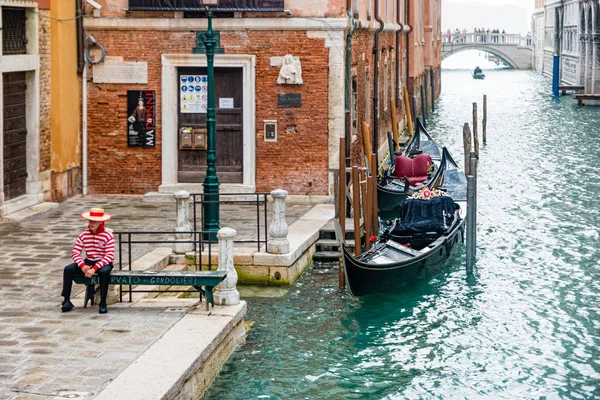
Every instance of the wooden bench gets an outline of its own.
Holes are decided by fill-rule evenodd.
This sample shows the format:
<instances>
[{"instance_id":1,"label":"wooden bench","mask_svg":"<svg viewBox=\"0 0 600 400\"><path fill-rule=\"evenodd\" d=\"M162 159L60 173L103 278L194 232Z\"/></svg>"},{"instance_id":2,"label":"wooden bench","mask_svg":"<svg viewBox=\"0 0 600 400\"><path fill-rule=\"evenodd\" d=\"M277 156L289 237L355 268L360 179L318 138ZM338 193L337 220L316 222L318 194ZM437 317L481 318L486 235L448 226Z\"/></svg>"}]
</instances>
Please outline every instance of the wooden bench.
<instances>
[{"instance_id":1,"label":"wooden bench","mask_svg":"<svg viewBox=\"0 0 600 400\"><path fill-rule=\"evenodd\" d=\"M109 284L118 285L161 285L194 287L200 294L205 296L206 300L206 310L209 310L209 302L214 307L213 289L226 278L228 272L219 270L213 271L156 271L152 270L140 271L117 270L111 272ZM94 274L91 278L77 277L74 280L75 283L86 285L84 307L87 307L88 299L94 305L94 294L100 289L95 287L99 282L99 276Z\"/></svg>"},{"instance_id":2,"label":"wooden bench","mask_svg":"<svg viewBox=\"0 0 600 400\"><path fill-rule=\"evenodd\" d=\"M580 86L574 85L576 86L568 85L559 85L559 89L563 95L565 95L567 91L579 91L579 92L584 90L584 86Z\"/></svg>"},{"instance_id":3,"label":"wooden bench","mask_svg":"<svg viewBox=\"0 0 600 400\"><path fill-rule=\"evenodd\" d=\"M577 100L579 105L584 105L586 100L593 100L600 101L600 94L574 94L573 93L572 98Z\"/></svg>"}]
</instances>

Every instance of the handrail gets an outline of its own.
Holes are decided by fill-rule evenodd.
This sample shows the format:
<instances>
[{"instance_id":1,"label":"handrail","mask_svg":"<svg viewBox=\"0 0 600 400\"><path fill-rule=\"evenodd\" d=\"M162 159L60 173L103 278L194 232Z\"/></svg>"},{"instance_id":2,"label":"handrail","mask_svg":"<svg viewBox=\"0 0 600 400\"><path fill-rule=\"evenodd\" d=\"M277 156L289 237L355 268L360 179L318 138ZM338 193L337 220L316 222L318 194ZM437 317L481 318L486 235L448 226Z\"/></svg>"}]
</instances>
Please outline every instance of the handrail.
<instances>
[{"instance_id":1,"label":"handrail","mask_svg":"<svg viewBox=\"0 0 600 400\"><path fill-rule=\"evenodd\" d=\"M504 45L531 46L527 44L527 37L520 35L522 34L483 33L467 32L469 33L455 33L449 34L442 34L442 44L479 44Z\"/></svg>"},{"instance_id":2,"label":"handrail","mask_svg":"<svg viewBox=\"0 0 600 400\"><path fill-rule=\"evenodd\" d=\"M234 243L257 243L257 251L260 251L262 243L267 248L268 234L267 213L268 193L262 193L220 193L217 200L204 200L204 196L212 196L214 199L214 194L206 195L203 193L193 193L189 195L192 197L193 211L193 231L197 231L198 225L197 204L200 204L201 213L200 217L203 222L204 219L204 208L202 204L209 204L213 203L224 204L256 204L256 226L257 240L244 239L234 241ZM265 225L261 227L261 204L262 206L263 216L262 221ZM222 197L233 197L237 195L237 198L223 200ZM244 197L255 197L252 200L244 199ZM264 240L261 236L261 230L264 234ZM263 232L261 228L265 228Z\"/></svg>"}]
</instances>

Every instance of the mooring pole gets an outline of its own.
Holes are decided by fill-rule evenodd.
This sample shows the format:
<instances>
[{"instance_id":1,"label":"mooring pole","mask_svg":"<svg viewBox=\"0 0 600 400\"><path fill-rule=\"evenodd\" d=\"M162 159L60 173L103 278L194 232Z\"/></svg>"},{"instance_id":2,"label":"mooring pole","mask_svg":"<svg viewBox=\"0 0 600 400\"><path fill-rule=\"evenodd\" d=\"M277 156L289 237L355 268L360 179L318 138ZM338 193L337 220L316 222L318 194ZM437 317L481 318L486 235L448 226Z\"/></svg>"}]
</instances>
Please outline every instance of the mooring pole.
<instances>
[{"instance_id":1,"label":"mooring pole","mask_svg":"<svg viewBox=\"0 0 600 400\"><path fill-rule=\"evenodd\" d=\"M471 133L468 122L463 125L463 134L464 156L464 168L465 176L470 176L470 163L469 158L470 160L471 146Z\"/></svg>"},{"instance_id":2,"label":"mooring pole","mask_svg":"<svg viewBox=\"0 0 600 400\"><path fill-rule=\"evenodd\" d=\"M419 114L417 111L417 97L415 96L412 97L413 119L413 124L414 130L412 134L417 131L416 130L417 122L417 118Z\"/></svg>"},{"instance_id":3,"label":"mooring pole","mask_svg":"<svg viewBox=\"0 0 600 400\"><path fill-rule=\"evenodd\" d=\"M435 74L433 68L433 66L430 70L430 74L431 92L431 106L432 114L435 110L435 80L434 78Z\"/></svg>"},{"instance_id":4,"label":"mooring pole","mask_svg":"<svg viewBox=\"0 0 600 400\"><path fill-rule=\"evenodd\" d=\"M477 249L476 244L477 242L476 237L477 215L477 191L478 171L477 173L478 160L475 154L475 152L471 152L470 165L470 172L474 179L473 182L473 198L474 212L472 216L474 229L473 234L473 255L475 256L477 252L476 249Z\"/></svg>"},{"instance_id":5,"label":"mooring pole","mask_svg":"<svg viewBox=\"0 0 600 400\"><path fill-rule=\"evenodd\" d=\"M466 228L467 233L466 236L466 269L467 275L473 275L473 266L475 258L474 255L474 231L473 216L475 211L474 208L474 178L471 174L467 178L467 205Z\"/></svg>"},{"instance_id":6,"label":"mooring pole","mask_svg":"<svg viewBox=\"0 0 600 400\"><path fill-rule=\"evenodd\" d=\"M482 129L482 136L483 144L486 145L486 135L487 115L487 95L483 95L483 110Z\"/></svg>"},{"instance_id":7,"label":"mooring pole","mask_svg":"<svg viewBox=\"0 0 600 400\"><path fill-rule=\"evenodd\" d=\"M479 156L479 148L478 129L478 121L477 108L477 104L475 101L473 104L473 148L475 152L477 159Z\"/></svg>"},{"instance_id":8,"label":"mooring pole","mask_svg":"<svg viewBox=\"0 0 600 400\"><path fill-rule=\"evenodd\" d=\"M340 239L340 253L343 253L342 247L346 237L346 162L345 155L343 151L345 148L345 138L340 138L339 157L339 172L338 183L339 187L338 200L338 219L340 224L342 237ZM339 261L338 274L339 288L342 289L345 287L345 278L344 271L343 254Z\"/></svg>"},{"instance_id":9,"label":"mooring pole","mask_svg":"<svg viewBox=\"0 0 600 400\"><path fill-rule=\"evenodd\" d=\"M554 97L557 98L559 97L560 74L560 58L559 54L555 52L553 56L553 84L552 88Z\"/></svg>"},{"instance_id":10,"label":"mooring pole","mask_svg":"<svg viewBox=\"0 0 600 400\"><path fill-rule=\"evenodd\" d=\"M360 256L361 252L361 239L360 216L361 212L360 201L360 188L358 168L354 165L352 168L352 174L353 210L354 234L355 252L355 256Z\"/></svg>"},{"instance_id":11,"label":"mooring pole","mask_svg":"<svg viewBox=\"0 0 600 400\"><path fill-rule=\"evenodd\" d=\"M427 127L427 120L426 122L427 117L426 102L424 88L422 84L420 85L421 105L421 111L423 118L423 124L426 129Z\"/></svg>"}]
</instances>

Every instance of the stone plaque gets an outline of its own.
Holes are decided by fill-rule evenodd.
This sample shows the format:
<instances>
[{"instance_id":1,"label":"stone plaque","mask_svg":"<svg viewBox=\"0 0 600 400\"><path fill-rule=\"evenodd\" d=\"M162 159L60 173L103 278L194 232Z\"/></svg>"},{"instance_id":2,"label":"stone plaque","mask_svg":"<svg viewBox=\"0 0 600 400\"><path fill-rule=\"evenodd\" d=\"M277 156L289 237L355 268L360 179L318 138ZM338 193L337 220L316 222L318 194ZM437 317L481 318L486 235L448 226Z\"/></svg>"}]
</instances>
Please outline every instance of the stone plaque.
<instances>
[{"instance_id":1,"label":"stone plaque","mask_svg":"<svg viewBox=\"0 0 600 400\"><path fill-rule=\"evenodd\" d=\"M301 93L278 93L278 107L302 107L302 97Z\"/></svg>"},{"instance_id":2,"label":"stone plaque","mask_svg":"<svg viewBox=\"0 0 600 400\"><path fill-rule=\"evenodd\" d=\"M126 62L106 61L103 63L93 66L93 83L113 83L117 84L124 83L129 83L148 84L148 69L147 62Z\"/></svg>"}]
</instances>

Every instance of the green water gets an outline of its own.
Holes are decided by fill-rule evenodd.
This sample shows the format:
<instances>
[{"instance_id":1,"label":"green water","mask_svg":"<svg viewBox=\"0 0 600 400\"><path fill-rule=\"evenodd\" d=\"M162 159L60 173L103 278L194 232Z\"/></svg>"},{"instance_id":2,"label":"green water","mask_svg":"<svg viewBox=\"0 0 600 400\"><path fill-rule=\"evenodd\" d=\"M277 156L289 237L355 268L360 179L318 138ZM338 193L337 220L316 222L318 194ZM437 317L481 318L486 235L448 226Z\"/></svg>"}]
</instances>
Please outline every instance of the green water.
<instances>
[{"instance_id":1,"label":"green water","mask_svg":"<svg viewBox=\"0 0 600 400\"><path fill-rule=\"evenodd\" d=\"M460 246L442 274L393 294L357 299L337 291L337 269L313 265L283 298L248 298L247 320L256 321L244 345L232 355L204 397L208 399L581 399L600 398L600 200L600 107L579 107L566 96L559 103L552 101L550 81L530 71L487 71L485 81L472 80L468 71L448 71L443 73L443 93L429 127L435 139L462 160L462 125L472 120L472 102L477 101L481 110L482 94L488 94L488 123L487 146L482 146L479 166L478 239L477 265L473 279L465 278L465 248Z\"/></svg>"}]
</instances>

